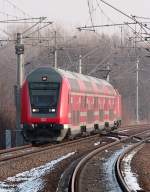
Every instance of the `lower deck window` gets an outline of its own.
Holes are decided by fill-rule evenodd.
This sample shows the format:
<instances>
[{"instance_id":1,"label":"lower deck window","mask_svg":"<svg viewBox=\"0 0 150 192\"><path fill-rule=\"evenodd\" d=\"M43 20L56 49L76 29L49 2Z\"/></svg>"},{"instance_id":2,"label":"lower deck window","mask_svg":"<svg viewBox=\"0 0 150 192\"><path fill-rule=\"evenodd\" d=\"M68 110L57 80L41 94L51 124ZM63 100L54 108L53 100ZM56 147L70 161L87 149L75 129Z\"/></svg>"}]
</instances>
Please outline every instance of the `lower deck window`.
<instances>
[{"instance_id":1,"label":"lower deck window","mask_svg":"<svg viewBox=\"0 0 150 192\"><path fill-rule=\"evenodd\" d=\"M99 112L99 120L102 121L104 120L104 110L101 109Z\"/></svg>"}]
</instances>

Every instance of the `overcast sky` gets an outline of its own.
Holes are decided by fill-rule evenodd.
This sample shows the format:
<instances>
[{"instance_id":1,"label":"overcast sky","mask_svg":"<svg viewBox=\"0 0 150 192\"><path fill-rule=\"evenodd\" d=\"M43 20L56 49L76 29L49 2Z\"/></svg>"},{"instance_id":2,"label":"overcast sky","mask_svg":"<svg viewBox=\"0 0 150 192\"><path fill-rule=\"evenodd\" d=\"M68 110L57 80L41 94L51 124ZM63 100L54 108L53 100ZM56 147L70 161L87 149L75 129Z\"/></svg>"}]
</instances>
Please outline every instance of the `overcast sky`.
<instances>
[{"instance_id":1,"label":"overcast sky","mask_svg":"<svg viewBox=\"0 0 150 192\"><path fill-rule=\"evenodd\" d=\"M11 15L20 17L24 17L24 15L18 15L19 9L14 8L14 4L19 8L30 15L32 17L39 17L44 16L48 17L48 20L53 22L57 24L61 24L64 28L75 29L79 27L87 25L91 25L90 17L89 15L88 0L0 0L0 20L4 20L11 19ZM130 20L114 10L99 0L89 0L90 4L91 4L92 14L93 21L95 25L103 25L105 24L120 23L132 21ZM150 17L150 0L103 0L124 12L129 15L134 15L146 17ZM116 29L120 30L118 27L114 28L99 28L99 32L117 33ZM1 24L0 28L7 30L7 26ZM10 15L10 17L7 17L7 14ZM111 21L107 18L111 18ZM150 21L149 19L144 21Z\"/></svg>"},{"instance_id":2,"label":"overcast sky","mask_svg":"<svg viewBox=\"0 0 150 192\"><path fill-rule=\"evenodd\" d=\"M77 26L78 25L84 25L88 23L89 17L87 2L87 0L14 0L11 2L13 2L26 12L33 16L46 16L50 18L51 20L59 22ZM120 9L128 14L137 15L146 17L150 17L150 0L105 0L114 6ZM101 7L108 16L109 16L114 19L113 20L117 22L118 17L124 19L122 20L126 20L126 19L122 17L107 6L106 6L99 0L90 0L90 2L93 2L94 7L98 7L96 1L99 2ZM100 22L102 17L99 10L98 9L93 13L93 17L97 25Z\"/></svg>"}]
</instances>

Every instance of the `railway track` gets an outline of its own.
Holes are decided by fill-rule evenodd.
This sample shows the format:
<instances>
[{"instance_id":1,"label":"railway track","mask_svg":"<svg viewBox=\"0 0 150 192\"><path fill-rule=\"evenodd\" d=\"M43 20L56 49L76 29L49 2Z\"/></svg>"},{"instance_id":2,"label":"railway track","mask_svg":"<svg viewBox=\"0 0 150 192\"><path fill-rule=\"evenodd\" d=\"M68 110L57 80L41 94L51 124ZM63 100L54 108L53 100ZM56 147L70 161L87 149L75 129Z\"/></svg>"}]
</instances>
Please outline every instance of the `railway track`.
<instances>
[{"instance_id":1,"label":"railway track","mask_svg":"<svg viewBox=\"0 0 150 192\"><path fill-rule=\"evenodd\" d=\"M32 154L42 152L42 151L53 150L57 148L63 147L67 145L73 144L84 141L88 139L90 140L94 138L99 137L99 134L97 134L92 136L81 138L82 139L78 139L71 141L66 141L62 143L58 144L52 144L37 146L28 145L20 147L18 147L10 149L0 151L0 162L10 160L17 158L26 156Z\"/></svg>"},{"instance_id":2,"label":"railway track","mask_svg":"<svg viewBox=\"0 0 150 192\"><path fill-rule=\"evenodd\" d=\"M53 144L46 146L42 146L34 147L30 145L31 146L25 146L29 148L23 148L19 150L19 148L15 153L15 149L11 150L3 151L0 152L0 179L2 180L10 176L16 175L16 174L39 166L56 159L66 154L70 153L75 152L75 154L72 158L71 162L69 164L73 162L74 166L74 168L80 159L85 155L91 151L95 148L106 145L108 143L114 142L114 140L118 140L122 138L126 137L131 134L134 135L134 133L140 130L141 130L140 126L131 126L129 127L125 127L118 130L118 134L115 130L113 133L104 136L100 136L99 134L92 136L79 139L71 141L58 144ZM59 181L60 175L67 168L63 167L65 168L62 168L60 173L58 173L59 177L57 179L52 175L50 180L52 184L54 178L54 181L54 182ZM143 129L142 130L148 129L150 125L143 125ZM125 133L121 131L124 131L121 129L125 129ZM58 183L56 183L52 185L58 185Z\"/></svg>"},{"instance_id":3,"label":"railway track","mask_svg":"<svg viewBox=\"0 0 150 192\"><path fill-rule=\"evenodd\" d=\"M131 169L128 167L129 165L128 159L132 159L130 158L133 157L135 153L137 153L142 147L145 143L145 142L150 141L150 137L145 139L144 139L136 144L130 147L121 154L118 158L116 162L116 173L117 179L120 184L121 187L124 192L141 191L141 192L143 191L144 192L144 190L140 188L140 187L136 185L138 184L133 183L133 179L131 184L131 181L128 180L132 178L126 178L128 177L126 171L126 169ZM136 183L136 178L133 176L135 180ZM131 174L130 172L129 174ZM126 162L128 163L125 163Z\"/></svg>"},{"instance_id":4,"label":"railway track","mask_svg":"<svg viewBox=\"0 0 150 192\"><path fill-rule=\"evenodd\" d=\"M51 149L56 147L65 146L65 145L74 143L82 141L88 139L86 138L82 138L80 139L71 141L67 142L67 141L56 145L52 144L44 145L41 147L42 146L37 147L37 146L35 147L31 145L31 144L19 147L12 148L3 150L0 150L0 161L4 161L22 156L28 155L32 153L41 152L39 151ZM133 127L131 126L133 125L129 126L119 129L118 131L123 129L125 128L127 129ZM90 136L89 138L96 137L94 136ZM138 127L138 126L134 128L135 129L139 128Z\"/></svg>"},{"instance_id":5,"label":"railway track","mask_svg":"<svg viewBox=\"0 0 150 192\"><path fill-rule=\"evenodd\" d=\"M113 175L110 176L108 172L108 175L113 178L112 183L111 185L110 182L109 178L99 178L100 177L100 173L96 171L98 170L96 169L100 169L100 161L96 166L97 160L101 159L103 161L105 153L107 153L107 157L110 150L111 156L113 153L116 155L112 156L114 158L117 158L121 152L122 153L128 146L132 145L128 143L134 138L134 142L138 142L136 145L140 145L139 144L139 141L135 141L137 139L141 139L142 141L140 143L145 142L142 139L142 134L144 138L149 136L148 135L150 136L150 132L148 131L144 131L144 132L133 135L127 138L121 139L120 141L116 141L93 151L86 156L79 162L74 171L73 174L69 191L74 192L87 192L94 191L94 189L99 191L113 191L113 190L118 192L122 191L119 185L117 184ZM103 176L103 174L107 177L107 173L104 171L105 172L101 173ZM106 166L106 168L110 169L111 165L111 164ZM88 176L92 174L92 169L93 171L93 176L94 178ZM115 162L114 164L113 162L112 167L115 167ZM98 178L96 178L95 179L95 175L98 175ZM117 152L116 154L113 152L116 150ZM92 158L96 156L98 156L94 159ZM108 179L109 181L110 183L108 183ZM134 144L133 147L135 146ZM111 171L113 170L108 170ZM94 187L95 184L95 189Z\"/></svg>"},{"instance_id":6,"label":"railway track","mask_svg":"<svg viewBox=\"0 0 150 192\"><path fill-rule=\"evenodd\" d=\"M56 145L54 144L50 144L37 147L30 145L32 144L19 147L3 150L0 151L0 162L9 160L21 157L35 153L41 152L47 150L54 149L60 147L65 147L63 146L79 142L86 140L87 140L87 138L91 139L99 136L98 134L96 135L87 137L71 141L66 141L62 143ZM139 125L128 125L130 126L123 127L121 128L116 131L122 133L124 128L126 132L127 131L133 127L132 131L136 131L139 127ZM147 124L146 124L142 126L146 127L145 128L150 126ZM123 135L125 135L124 133Z\"/></svg>"},{"instance_id":7,"label":"railway track","mask_svg":"<svg viewBox=\"0 0 150 192\"><path fill-rule=\"evenodd\" d=\"M31 146L33 145L24 145L26 146L17 147L9 149L3 150L0 151L0 162L5 161L16 158L22 156L22 155L33 151L34 149L35 148Z\"/></svg>"},{"instance_id":8,"label":"railway track","mask_svg":"<svg viewBox=\"0 0 150 192\"><path fill-rule=\"evenodd\" d=\"M47 162L63 155L67 153L68 152L69 153L73 151L72 148L76 148L74 150L75 152L77 147L78 149L79 148L79 144L93 142L98 139L99 139L99 134L96 134L96 135L75 140L58 144L49 144L48 146L44 146L34 147L33 146L23 147L23 149L16 149L10 150L6 152L6 151L1 152L0 157L0 179L4 179L8 177L16 174L30 169L41 165Z\"/></svg>"},{"instance_id":9,"label":"railway track","mask_svg":"<svg viewBox=\"0 0 150 192\"><path fill-rule=\"evenodd\" d=\"M25 149L31 147L33 145L28 144L30 145L26 145L18 147L11 148L2 150L0 150L0 154L2 154L15 151Z\"/></svg>"}]
</instances>

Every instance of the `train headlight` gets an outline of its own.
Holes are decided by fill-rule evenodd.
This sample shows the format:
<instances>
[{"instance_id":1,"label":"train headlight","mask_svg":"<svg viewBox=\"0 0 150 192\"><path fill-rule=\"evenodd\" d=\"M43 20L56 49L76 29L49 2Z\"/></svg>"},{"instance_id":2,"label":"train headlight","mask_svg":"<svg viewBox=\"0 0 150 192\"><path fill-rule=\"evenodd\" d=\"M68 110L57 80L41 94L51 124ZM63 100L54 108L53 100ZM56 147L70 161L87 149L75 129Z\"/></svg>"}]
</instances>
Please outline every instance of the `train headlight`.
<instances>
[{"instance_id":1,"label":"train headlight","mask_svg":"<svg viewBox=\"0 0 150 192\"><path fill-rule=\"evenodd\" d=\"M33 108L32 111L33 113L38 112L39 112L39 109L37 109Z\"/></svg>"},{"instance_id":2,"label":"train headlight","mask_svg":"<svg viewBox=\"0 0 150 192\"><path fill-rule=\"evenodd\" d=\"M57 110L53 108L54 109L49 109L49 112L55 112Z\"/></svg>"}]
</instances>

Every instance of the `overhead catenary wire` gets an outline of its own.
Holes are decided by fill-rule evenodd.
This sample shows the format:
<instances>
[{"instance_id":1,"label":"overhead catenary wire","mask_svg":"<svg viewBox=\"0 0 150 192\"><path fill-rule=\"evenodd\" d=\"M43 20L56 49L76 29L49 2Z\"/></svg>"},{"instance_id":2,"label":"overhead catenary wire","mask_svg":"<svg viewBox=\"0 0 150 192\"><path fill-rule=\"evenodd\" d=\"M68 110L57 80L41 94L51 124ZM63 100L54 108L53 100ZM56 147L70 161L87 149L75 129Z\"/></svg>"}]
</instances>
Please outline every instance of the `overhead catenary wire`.
<instances>
[{"instance_id":1,"label":"overhead catenary wire","mask_svg":"<svg viewBox=\"0 0 150 192\"><path fill-rule=\"evenodd\" d=\"M149 17L145 17L134 15L135 18L141 19L150 20L150 18Z\"/></svg>"},{"instance_id":2,"label":"overhead catenary wire","mask_svg":"<svg viewBox=\"0 0 150 192\"><path fill-rule=\"evenodd\" d=\"M99 46L97 46L91 50L84 55L82 56L82 60L83 59L92 54L96 52L99 48ZM72 61L73 66L75 66L79 63L77 62L75 62L73 63ZM66 69L68 70L72 67L70 66ZM83 64L83 63L82 62L82 64Z\"/></svg>"},{"instance_id":3,"label":"overhead catenary wire","mask_svg":"<svg viewBox=\"0 0 150 192\"><path fill-rule=\"evenodd\" d=\"M148 28L147 25L145 23L139 22L136 18L136 16L130 16L122 11L115 7L103 0L99 0L104 3L118 12L122 14L126 17L135 22L130 23L132 24L136 24L134 25L138 24L140 26L141 30L144 30L145 34L149 35L148 31L146 29L150 30L149 26ZM101 27L114 26L118 26L116 25L120 26L117 24L113 24L109 25L99 25L93 26L94 25L90 26L80 27L77 29L82 30L90 29L92 27L92 28L95 27L93 28ZM129 22L126 22L125 24L125 21L123 25L129 25ZM102 11L99 4L97 0L96 0L98 4L98 6L100 9Z\"/></svg>"},{"instance_id":4,"label":"overhead catenary wire","mask_svg":"<svg viewBox=\"0 0 150 192\"><path fill-rule=\"evenodd\" d=\"M43 26L37 29L36 29L30 33L25 36L29 36L35 33L44 28L45 28L53 23L54 22L46 22L48 23Z\"/></svg>"},{"instance_id":5,"label":"overhead catenary wire","mask_svg":"<svg viewBox=\"0 0 150 192\"><path fill-rule=\"evenodd\" d=\"M108 56L103 59L100 63L96 65L94 69L93 69L87 74L90 75L96 72L99 67L104 63L112 56L113 52L111 52Z\"/></svg>"},{"instance_id":6,"label":"overhead catenary wire","mask_svg":"<svg viewBox=\"0 0 150 192\"><path fill-rule=\"evenodd\" d=\"M104 27L108 27L117 26L129 25L138 24L135 22L125 22L123 23L110 24L98 25L94 25L94 28ZM80 28L80 27L77 29L82 29L83 30L87 28L91 28L91 26L87 26L83 27Z\"/></svg>"},{"instance_id":7,"label":"overhead catenary wire","mask_svg":"<svg viewBox=\"0 0 150 192\"><path fill-rule=\"evenodd\" d=\"M67 49L64 49L68 58L69 61L72 66L73 61L72 63L72 59ZM66 65L66 70L68 70L68 67Z\"/></svg>"},{"instance_id":8,"label":"overhead catenary wire","mask_svg":"<svg viewBox=\"0 0 150 192\"><path fill-rule=\"evenodd\" d=\"M24 21L22 22L27 21L29 22L31 20L37 20L41 19L45 19L48 17L29 17L27 18L14 19L6 20L0 20L0 23L14 23L15 22L16 23L20 21ZM36 22L38 21L33 21Z\"/></svg>"},{"instance_id":9,"label":"overhead catenary wire","mask_svg":"<svg viewBox=\"0 0 150 192\"><path fill-rule=\"evenodd\" d=\"M90 5L90 1L89 3L90 0L87 0L88 7L89 11L90 18L93 30L94 31L95 31L94 26L93 18L92 17L92 13Z\"/></svg>"},{"instance_id":10,"label":"overhead catenary wire","mask_svg":"<svg viewBox=\"0 0 150 192\"><path fill-rule=\"evenodd\" d=\"M110 4L103 0L98 0L100 1L107 5L113 9L120 13L126 17L132 20L133 21L137 22L143 29L146 33L147 33L147 32L142 23L137 21L134 16L130 16L124 12Z\"/></svg>"},{"instance_id":11,"label":"overhead catenary wire","mask_svg":"<svg viewBox=\"0 0 150 192\"><path fill-rule=\"evenodd\" d=\"M13 4L12 0L11 1L9 0L3 0L5 1L14 8L24 15L28 16L29 18L30 16L30 15L20 8L14 3Z\"/></svg>"},{"instance_id":12,"label":"overhead catenary wire","mask_svg":"<svg viewBox=\"0 0 150 192\"><path fill-rule=\"evenodd\" d=\"M40 23L47 18L45 17L44 17L37 18L40 20L33 25L21 33L24 34L29 31Z\"/></svg>"},{"instance_id":13,"label":"overhead catenary wire","mask_svg":"<svg viewBox=\"0 0 150 192\"><path fill-rule=\"evenodd\" d=\"M91 70L88 74L89 75L93 74L94 73L99 70L99 68L100 66L102 70L102 67L106 67L106 62L109 60L116 50L116 49L109 54L107 55L109 56L107 56L99 63L94 67L95 68ZM134 64L133 67L132 65L130 69L130 67L122 73L121 74L121 75L125 73L131 72L131 70L135 68ZM116 70L115 72L113 69L113 73L116 73L114 72L118 73L119 72ZM118 75L117 73L117 77L115 76L116 79L118 76ZM134 61L130 63L136 62ZM137 57L135 56L134 56L135 58ZM113 66L112 63L111 65Z\"/></svg>"},{"instance_id":14,"label":"overhead catenary wire","mask_svg":"<svg viewBox=\"0 0 150 192\"><path fill-rule=\"evenodd\" d=\"M114 21L107 15L105 13L102 8L101 8L99 3L98 0L96 0L97 5L102 14L112 23L114 23Z\"/></svg>"},{"instance_id":15,"label":"overhead catenary wire","mask_svg":"<svg viewBox=\"0 0 150 192\"><path fill-rule=\"evenodd\" d=\"M148 33L146 29L144 24L143 26L143 23L140 22L136 19L134 18L136 17L132 16L133 20L138 24L140 25L138 26L142 27L140 28L144 30L147 35Z\"/></svg>"},{"instance_id":16,"label":"overhead catenary wire","mask_svg":"<svg viewBox=\"0 0 150 192\"><path fill-rule=\"evenodd\" d=\"M119 9L110 4L103 0L98 0L100 1L107 5L113 9L120 13L126 17L132 20L133 20L133 18Z\"/></svg>"},{"instance_id":17,"label":"overhead catenary wire","mask_svg":"<svg viewBox=\"0 0 150 192\"><path fill-rule=\"evenodd\" d=\"M149 42L145 42L145 38L141 35L133 28L129 25L127 23L128 26L135 34L137 36L143 40L143 44L144 42L149 48L150 44Z\"/></svg>"}]
</instances>

